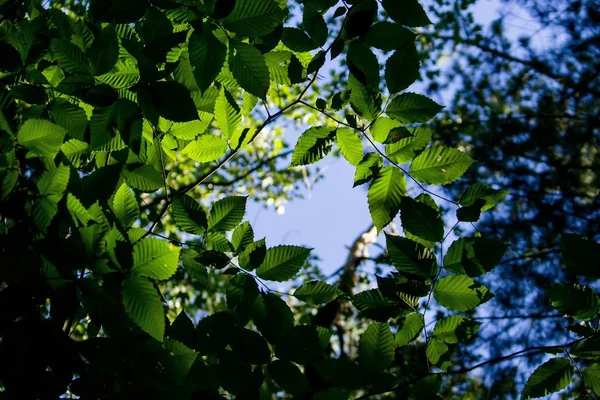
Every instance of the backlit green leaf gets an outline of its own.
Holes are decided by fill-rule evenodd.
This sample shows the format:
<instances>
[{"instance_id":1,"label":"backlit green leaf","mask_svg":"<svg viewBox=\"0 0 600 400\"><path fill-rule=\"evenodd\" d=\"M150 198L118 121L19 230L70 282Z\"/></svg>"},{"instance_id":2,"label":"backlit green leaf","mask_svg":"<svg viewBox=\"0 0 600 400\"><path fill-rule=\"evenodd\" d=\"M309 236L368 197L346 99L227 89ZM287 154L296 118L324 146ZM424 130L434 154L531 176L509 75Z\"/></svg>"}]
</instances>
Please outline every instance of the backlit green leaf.
<instances>
[{"instance_id":1,"label":"backlit green leaf","mask_svg":"<svg viewBox=\"0 0 600 400\"><path fill-rule=\"evenodd\" d=\"M240 127L241 121L241 115L239 107L229 92L224 88L220 93L215 104L215 118L217 125L225 136L225 137L230 138L235 134Z\"/></svg>"},{"instance_id":2,"label":"backlit green leaf","mask_svg":"<svg viewBox=\"0 0 600 400\"><path fill-rule=\"evenodd\" d=\"M165 320L162 302L160 297L155 287L148 279L136 275L132 275L123 280L122 289L122 300L126 312L135 323L156 340L163 341L165 329Z\"/></svg>"},{"instance_id":3,"label":"backlit green leaf","mask_svg":"<svg viewBox=\"0 0 600 400\"><path fill-rule=\"evenodd\" d=\"M419 313L412 313L404 318L400 324L396 333L395 338L395 346L403 346L408 344L416 338L420 333L424 327L423 318Z\"/></svg>"},{"instance_id":4,"label":"backlit green leaf","mask_svg":"<svg viewBox=\"0 0 600 400\"><path fill-rule=\"evenodd\" d=\"M400 24L413 27L425 26L431 24L431 23L424 10L417 0L407 0L400 2L396 0L383 0L382 4L385 10L390 16L393 19Z\"/></svg>"},{"instance_id":5,"label":"backlit green leaf","mask_svg":"<svg viewBox=\"0 0 600 400\"><path fill-rule=\"evenodd\" d=\"M116 192L113 202L113 208L115 215L123 225L125 227L130 227L137 219L139 215L139 211L138 204L134 196L129 187L124 183Z\"/></svg>"},{"instance_id":6,"label":"backlit green leaf","mask_svg":"<svg viewBox=\"0 0 600 400\"><path fill-rule=\"evenodd\" d=\"M409 172L414 178L423 183L443 185L454 181L460 177L468 168L473 163L473 159L466 154L458 150L441 146L426 148L421 154L414 159L410 167Z\"/></svg>"},{"instance_id":7,"label":"backlit green leaf","mask_svg":"<svg viewBox=\"0 0 600 400\"><path fill-rule=\"evenodd\" d=\"M394 338L387 323L383 323L373 322L362 335L359 342L359 360L361 367L371 373L382 371L390 365L394 359Z\"/></svg>"},{"instance_id":8,"label":"backlit green leaf","mask_svg":"<svg viewBox=\"0 0 600 400\"><path fill-rule=\"evenodd\" d=\"M276 0L237 0L232 11L223 22L228 29L241 36L259 37L272 31L277 25L281 24L288 14L287 8L283 8Z\"/></svg>"},{"instance_id":9,"label":"backlit green leaf","mask_svg":"<svg viewBox=\"0 0 600 400\"><path fill-rule=\"evenodd\" d=\"M553 307L558 310L561 314L568 315L576 319L587 320L595 318L600 310L599 300L595 290L589 287L575 284L555 284L546 289L546 293Z\"/></svg>"},{"instance_id":10,"label":"backlit green leaf","mask_svg":"<svg viewBox=\"0 0 600 400\"><path fill-rule=\"evenodd\" d=\"M312 127L305 131L299 138L292 155L291 166L307 165L318 161L326 156L331 150L333 144L333 140L336 130L328 127Z\"/></svg>"},{"instance_id":11,"label":"backlit green leaf","mask_svg":"<svg viewBox=\"0 0 600 400\"><path fill-rule=\"evenodd\" d=\"M436 300L443 306L455 311L465 311L470 310L492 299L495 296L486 287L468 277L464 276L451 275L439 280L436 285L433 293Z\"/></svg>"},{"instance_id":12,"label":"backlit green leaf","mask_svg":"<svg viewBox=\"0 0 600 400\"><path fill-rule=\"evenodd\" d=\"M39 155L52 158L57 154L61 146L67 131L61 127L46 120L36 119L29 119L23 123L18 134L18 142L28 149Z\"/></svg>"},{"instance_id":13,"label":"backlit green leaf","mask_svg":"<svg viewBox=\"0 0 600 400\"><path fill-rule=\"evenodd\" d=\"M443 109L443 106L441 106L425 96L413 93L403 93L393 98L392 100L386 109L386 114L395 119L405 123L414 123L419 122L423 123L428 121L434 117L437 113Z\"/></svg>"},{"instance_id":14,"label":"backlit green leaf","mask_svg":"<svg viewBox=\"0 0 600 400\"><path fill-rule=\"evenodd\" d=\"M268 249L263 263L256 271L258 276L263 279L282 282L294 278L306 261L312 249L296 246L291 246L290 245L273 247Z\"/></svg>"},{"instance_id":15,"label":"backlit green leaf","mask_svg":"<svg viewBox=\"0 0 600 400\"><path fill-rule=\"evenodd\" d=\"M136 274L159 280L165 280L171 277L177 269L181 248L176 246L171 243L162 240L151 238L146 238L139 241L134 245L133 258L133 266L132 271Z\"/></svg>"},{"instance_id":16,"label":"backlit green leaf","mask_svg":"<svg viewBox=\"0 0 600 400\"><path fill-rule=\"evenodd\" d=\"M521 395L522 399L538 398L561 390L567 387L571 381L574 371L570 361L566 358L553 358L543 364L534 371L527 381Z\"/></svg>"},{"instance_id":17,"label":"backlit green leaf","mask_svg":"<svg viewBox=\"0 0 600 400\"><path fill-rule=\"evenodd\" d=\"M270 86L270 74L263 56L259 50L248 44L240 42L234 42L232 45L233 53L233 57L230 61L231 71L234 77L242 88L261 99L265 99Z\"/></svg>"},{"instance_id":18,"label":"backlit green leaf","mask_svg":"<svg viewBox=\"0 0 600 400\"><path fill-rule=\"evenodd\" d=\"M335 299L343 293L339 288L322 281L313 281L304 284L295 290L293 296L311 305L315 305L327 303Z\"/></svg>"},{"instance_id":19,"label":"backlit green leaf","mask_svg":"<svg viewBox=\"0 0 600 400\"><path fill-rule=\"evenodd\" d=\"M192 197L185 195L174 198L172 206L172 210L175 221L178 227L183 231L190 234L200 235L204 234L208 226L206 214L199 203L195 201Z\"/></svg>"},{"instance_id":20,"label":"backlit green leaf","mask_svg":"<svg viewBox=\"0 0 600 400\"><path fill-rule=\"evenodd\" d=\"M223 156L224 156L227 151L227 141L221 137L209 134L205 134L200 136L194 141L188 144L182 151L183 154L195 161L202 162L209 162L217 160Z\"/></svg>"},{"instance_id":21,"label":"backlit green leaf","mask_svg":"<svg viewBox=\"0 0 600 400\"><path fill-rule=\"evenodd\" d=\"M400 208L402 225L406 235L417 236L413 240L417 241L429 247L433 247L433 244L442 240L444 235L444 223L441 217L440 212L425 204L409 197L402 197Z\"/></svg>"},{"instance_id":22,"label":"backlit green leaf","mask_svg":"<svg viewBox=\"0 0 600 400\"><path fill-rule=\"evenodd\" d=\"M336 133L336 140L341 153L347 161L356 166L360 163L363 158L363 149L362 142L360 138L355 132L348 128L339 128Z\"/></svg>"},{"instance_id":23,"label":"backlit green leaf","mask_svg":"<svg viewBox=\"0 0 600 400\"><path fill-rule=\"evenodd\" d=\"M230 231L240 224L245 214L247 197L239 196L230 196L213 203L208 220L208 227L209 231L220 232Z\"/></svg>"},{"instance_id":24,"label":"backlit green leaf","mask_svg":"<svg viewBox=\"0 0 600 400\"><path fill-rule=\"evenodd\" d=\"M391 222L400 210L401 197L406 195L406 181L402 172L396 168L391 166L383 167L371 184L368 191L368 198L369 210L374 223L378 231L380 231Z\"/></svg>"}]
</instances>

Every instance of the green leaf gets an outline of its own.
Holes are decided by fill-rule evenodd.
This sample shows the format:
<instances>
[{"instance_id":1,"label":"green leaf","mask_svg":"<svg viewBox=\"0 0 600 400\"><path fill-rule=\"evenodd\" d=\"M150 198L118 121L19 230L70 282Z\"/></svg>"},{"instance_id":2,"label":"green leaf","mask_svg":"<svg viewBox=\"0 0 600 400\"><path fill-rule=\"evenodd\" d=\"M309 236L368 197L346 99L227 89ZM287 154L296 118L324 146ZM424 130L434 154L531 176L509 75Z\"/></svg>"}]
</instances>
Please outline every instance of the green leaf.
<instances>
[{"instance_id":1,"label":"green leaf","mask_svg":"<svg viewBox=\"0 0 600 400\"><path fill-rule=\"evenodd\" d=\"M183 309L178 315L173 322L167 329L167 334L170 338L182 343L189 348L194 348L195 342L195 325Z\"/></svg>"},{"instance_id":2,"label":"green leaf","mask_svg":"<svg viewBox=\"0 0 600 400\"><path fill-rule=\"evenodd\" d=\"M359 360L360 364L367 372L372 373L382 371L388 367L394 359L394 338L387 323L383 323L373 322L362 335L359 342Z\"/></svg>"},{"instance_id":3,"label":"green leaf","mask_svg":"<svg viewBox=\"0 0 600 400\"><path fill-rule=\"evenodd\" d=\"M248 44L240 42L232 42L233 57L230 61L231 71L234 77L241 87L245 90L261 99L265 99L270 86L270 73L263 56L260 51Z\"/></svg>"},{"instance_id":4,"label":"green leaf","mask_svg":"<svg viewBox=\"0 0 600 400\"><path fill-rule=\"evenodd\" d=\"M426 149L412 161L409 171L414 178L423 183L443 185L454 181L460 177L468 168L473 163L473 159L466 154L458 150L441 146L434 146Z\"/></svg>"},{"instance_id":5,"label":"green leaf","mask_svg":"<svg viewBox=\"0 0 600 400\"><path fill-rule=\"evenodd\" d=\"M489 210L499 203L502 199L510 193L508 190L496 190L485 184L481 183L475 183L468 188L461 196L459 202L463 206L472 206L476 201L481 199L485 201L485 203L481 208L482 212Z\"/></svg>"},{"instance_id":6,"label":"green leaf","mask_svg":"<svg viewBox=\"0 0 600 400\"><path fill-rule=\"evenodd\" d=\"M267 343L263 337L257 332L247 329L237 328L232 338L230 345L234 353L243 360L251 364L258 365L269 363L271 356L271 352Z\"/></svg>"},{"instance_id":7,"label":"green leaf","mask_svg":"<svg viewBox=\"0 0 600 400\"><path fill-rule=\"evenodd\" d=\"M416 34L408 29L392 22L384 21L375 23L368 32L363 36L361 40L370 46L375 47L384 51L391 51L403 48L415 42Z\"/></svg>"},{"instance_id":8,"label":"green leaf","mask_svg":"<svg viewBox=\"0 0 600 400\"><path fill-rule=\"evenodd\" d=\"M344 293L337 287L321 281L311 281L302 285L294 291L293 296L311 305L316 305L328 303Z\"/></svg>"},{"instance_id":9,"label":"green leaf","mask_svg":"<svg viewBox=\"0 0 600 400\"><path fill-rule=\"evenodd\" d=\"M600 265L597 261L594 263L590 263L590 260L600 260L600 244L590 239L580 236L574 234L564 233L561 238L562 261L570 271L578 275L593 278L600 278Z\"/></svg>"},{"instance_id":10,"label":"green leaf","mask_svg":"<svg viewBox=\"0 0 600 400\"><path fill-rule=\"evenodd\" d=\"M321 126L319 127L312 127L302 133L297 142L292 155L291 166L307 165L318 161L326 156L331 151L333 143L333 138L336 132L337 131L333 128Z\"/></svg>"},{"instance_id":11,"label":"green leaf","mask_svg":"<svg viewBox=\"0 0 600 400\"><path fill-rule=\"evenodd\" d=\"M233 311L236 307L242 307L247 306L251 307L257 297L259 296L260 292L255 279L252 277L245 274L238 274L229 281L226 291L226 297L227 307Z\"/></svg>"},{"instance_id":12,"label":"green leaf","mask_svg":"<svg viewBox=\"0 0 600 400\"><path fill-rule=\"evenodd\" d=\"M142 191L151 192L163 188L164 184L163 178L160 172L158 171L152 166L147 163L136 168L131 169L127 168L123 170L123 174L128 184L134 188Z\"/></svg>"},{"instance_id":13,"label":"green leaf","mask_svg":"<svg viewBox=\"0 0 600 400\"><path fill-rule=\"evenodd\" d=\"M112 26L108 25L98 32L87 54L92 70L94 75L101 75L110 72L115 65L117 61L119 53L119 42L115 31Z\"/></svg>"},{"instance_id":14,"label":"green leaf","mask_svg":"<svg viewBox=\"0 0 600 400\"><path fill-rule=\"evenodd\" d=\"M67 131L61 127L46 120L36 119L29 119L22 124L17 137L19 144L39 155L46 157L53 158L59 151Z\"/></svg>"},{"instance_id":15,"label":"green leaf","mask_svg":"<svg viewBox=\"0 0 600 400\"><path fill-rule=\"evenodd\" d=\"M431 23L424 10L417 0L405 0L401 2L394 0L383 0L382 5L391 18L400 24L412 27L418 27L431 24Z\"/></svg>"},{"instance_id":16,"label":"green leaf","mask_svg":"<svg viewBox=\"0 0 600 400\"><path fill-rule=\"evenodd\" d=\"M415 82L420 77L419 70L420 69L419 58L416 48L413 44L408 44L402 48L396 51L393 55L389 57L386 63L385 77L386 79L388 89L390 93L397 93L407 88Z\"/></svg>"},{"instance_id":17,"label":"green leaf","mask_svg":"<svg viewBox=\"0 0 600 400\"><path fill-rule=\"evenodd\" d=\"M527 381L521 395L522 399L538 398L561 390L567 387L571 381L574 371L570 361L566 358L553 358L548 361L537 368Z\"/></svg>"},{"instance_id":18,"label":"green leaf","mask_svg":"<svg viewBox=\"0 0 600 400\"><path fill-rule=\"evenodd\" d=\"M379 74L380 68L377 58L367 45L357 42L352 42L348 48L347 61L348 69L355 78L365 86L374 90L378 90L380 78Z\"/></svg>"},{"instance_id":19,"label":"green leaf","mask_svg":"<svg viewBox=\"0 0 600 400\"><path fill-rule=\"evenodd\" d=\"M319 45L301 29L290 27L285 27L283 30L282 39L281 39L284 45L291 50L299 53L308 52L317 48Z\"/></svg>"},{"instance_id":20,"label":"green leaf","mask_svg":"<svg viewBox=\"0 0 600 400\"><path fill-rule=\"evenodd\" d=\"M586 368L582 372L585 385L591 389L596 395L600 394L600 363L595 363L590 365Z\"/></svg>"},{"instance_id":21,"label":"green leaf","mask_svg":"<svg viewBox=\"0 0 600 400\"><path fill-rule=\"evenodd\" d=\"M179 83L174 81L160 81L148 85L147 90L149 96L149 100L158 114L168 120L175 122L185 122L198 119L198 113L189 91L186 87ZM141 107L143 99L138 97ZM138 92L138 96L141 96L142 92Z\"/></svg>"},{"instance_id":22,"label":"green leaf","mask_svg":"<svg viewBox=\"0 0 600 400\"><path fill-rule=\"evenodd\" d=\"M308 380L306 378L296 365L288 361L276 360L269 364L268 375L278 386L286 392L294 396L300 396L310 389Z\"/></svg>"},{"instance_id":23,"label":"green leaf","mask_svg":"<svg viewBox=\"0 0 600 400\"><path fill-rule=\"evenodd\" d=\"M555 284L546 289L546 294L550 300L553 307L558 310L561 314L570 316L576 319L583 320L589 320L595 318L600 310L600 307L597 294L592 288L575 284Z\"/></svg>"},{"instance_id":24,"label":"green leaf","mask_svg":"<svg viewBox=\"0 0 600 400\"><path fill-rule=\"evenodd\" d=\"M163 364L165 368L165 374L171 379L178 384L180 384L185 380L197 357L197 353L189 348L184 344L172 339L168 339L164 341L164 347L166 351L165 355L163 358Z\"/></svg>"},{"instance_id":25,"label":"green leaf","mask_svg":"<svg viewBox=\"0 0 600 400\"><path fill-rule=\"evenodd\" d=\"M444 224L439 211L417 200L405 196L402 198L400 206L402 226L407 236L415 236L414 240L428 247L432 247L436 242L440 242L443 238L444 234Z\"/></svg>"},{"instance_id":26,"label":"green leaf","mask_svg":"<svg viewBox=\"0 0 600 400\"><path fill-rule=\"evenodd\" d=\"M424 329L424 324L422 315L418 313L412 313L404 318L399 325L398 329L395 336L395 346L404 346L408 344L414 340L420 333Z\"/></svg>"},{"instance_id":27,"label":"green leaf","mask_svg":"<svg viewBox=\"0 0 600 400\"><path fill-rule=\"evenodd\" d=\"M208 162L215 161L224 156L228 149L227 141L221 137L210 134L203 134L194 141L189 143L182 151L182 153L195 161L202 162Z\"/></svg>"},{"instance_id":28,"label":"green leaf","mask_svg":"<svg viewBox=\"0 0 600 400\"><path fill-rule=\"evenodd\" d=\"M247 197L243 196L229 196L215 202L212 206L208 221L208 227L209 231L218 232L223 232L232 230L241 223L245 213Z\"/></svg>"},{"instance_id":29,"label":"green leaf","mask_svg":"<svg viewBox=\"0 0 600 400\"><path fill-rule=\"evenodd\" d=\"M374 0L364 0L352 5L346 16L346 22L343 33L346 38L353 38L357 36L362 36L366 34L377 17L378 3Z\"/></svg>"},{"instance_id":30,"label":"green leaf","mask_svg":"<svg viewBox=\"0 0 600 400\"><path fill-rule=\"evenodd\" d=\"M370 152L365 155L361 161L357 166L354 178L354 187L361 185L369 181L379 174L383 163L382 157L378 153L374 152Z\"/></svg>"},{"instance_id":31,"label":"green leaf","mask_svg":"<svg viewBox=\"0 0 600 400\"><path fill-rule=\"evenodd\" d=\"M72 139L62 144L61 151L73 166L77 168L81 165L81 158L88 153L88 144L84 142L80 141L76 139Z\"/></svg>"},{"instance_id":32,"label":"green leaf","mask_svg":"<svg viewBox=\"0 0 600 400\"><path fill-rule=\"evenodd\" d=\"M122 89L129 88L136 84L140 79L140 72L137 65L134 61L127 59L123 60L118 60L114 68L110 72L96 77L99 82L106 84L116 89Z\"/></svg>"},{"instance_id":33,"label":"green leaf","mask_svg":"<svg viewBox=\"0 0 600 400\"><path fill-rule=\"evenodd\" d=\"M273 293L263 294L254 302L253 307L252 319L257 328L266 339L273 345L279 342L280 337L294 327L294 316L288 305L279 297Z\"/></svg>"},{"instance_id":34,"label":"green leaf","mask_svg":"<svg viewBox=\"0 0 600 400\"><path fill-rule=\"evenodd\" d=\"M401 139L398 142L386 145L386 154L389 158L389 159L398 164L403 164L413 160L417 154L427 146L431 140L433 133L431 130L423 127L413 128L412 131L413 136Z\"/></svg>"},{"instance_id":35,"label":"green leaf","mask_svg":"<svg viewBox=\"0 0 600 400\"><path fill-rule=\"evenodd\" d=\"M324 348L320 342L318 333L315 326L305 325L298 325L287 331L279 341L275 348L275 355L282 360L295 362L301 364L305 364L315 360L321 358Z\"/></svg>"},{"instance_id":36,"label":"green leaf","mask_svg":"<svg viewBox=\"0 0 600 400\"><path fill-rule=\"evenodd\" d=\"M392 166L383 167L371 184L368 191L368 199L369 209L373 222L379 232L392 221L399 212L401 204L401 197L406 195L406 182L403 173L398 169Z\"/></svg>"},{"instance_id":37,"label":"green leaf","mask_svg":"<svg viewBox=\"0 0 600 400\"><path fill-rule=\"evenodd\" d=\"M425 96L413 93L404 93L394 97L386 109L386 114L395 119L405 123L414 123L418 122L423 123L428 121L444 108L432 100Z\"/></svg>"},{"instance_id":38,"label":"green leaf","mask_svg":"<svg viewBox=\"0 0 600 400\"><path fill-rule=\"evenodd\" d=\"M80 73L87 74L91 72L90 67L83 52L79 47L67 40L63 39L52 39L51 51L58 65L66 72L72 74Z\"/></svg>"},{"instance_id":39,"label":"green leaf","mask_svg":"<svg viewBox=\"0 0 600 400\"><path fill-rule=\"evenodd\" d=\"M202 120L196 120L188 122L180 123L173 123L168 130L168 134L169 133L178 139L187 140L193 140L199 135L205 132L210 123L212 119L212 116L204 114Z\"/></svg>"},{"instance_id":40,"label":"green leaf","mask_svg":"<svg viewBox=\"0 0 600 400\"><path fill-rule=\"evenodd\" d=\"M381 94L378 90L374 90L365 86L350 73L348 80L348 88L350 91L350 103L352 108L356 113L358 115L367 120L372 120L376 118L381 111L381 107L382 101Z\"/></svg>"},{"instance_id":41,"label":"green leaf","mask_svg":"<svg viewBox=\"0 0 600 400\"><path fill-rule=\"evenodd\" d=\"M440 340L433 338L431 338L427 343L426 351L426 355L429 360L433 365L437 364L442 356L447 353L449 349L447 345Z\"/></svg>"},{"instance_id":42,"label":"green leaf","mask_svg":"<svg viewBox=\"0 0 600 400\"><path fill-rule=\"evenodd\" d=\"M363 157L363 149L362 142L359 136L352 130L348 128L339 128L336 133L336 140L341 153L347 161L351 164L356 166L362 161Z\"/></svg>"},{"instance_id":43,"label":"green leaf","mask_svg":"<svg viewBox=\"0 0 600 400\"><path fill-rule=\"evenodd\" d=\"M67 198L67 207L75 223L79 221L80 225L85 226L87 225L88 221L92 219L92 217L85 207L82 204L80 200L70 193L68 193Z\"/></svg>"},{"instance_id":44,"label":"green leaf","mask_svg":"<svg viewBox=\"0 0 600 400\"><path fill-rule=\"evenodd\" d=\"M215 104L215 118L217 125L226 138L232 138L239 129L242 120L239 106L237 104L227 89L223 88L219 95Z\"/></svg>"},{"instance_id":45,"label":"green leaf","mask_svg":"<svg viewBox=\"0 0 600 400\"><path fill-rule=\"evenodd\" d=\"M200 204L191 197L186 195L176 197L173 201L172 208L173 215L178 228L189 234L204 235L208 226L206 214Z\"/></svg>"},{"instance_id":46,"label":"green leaf","mask_svg":"<svg viewBox=\"0 0 600 400\"><path fill-rule=\"evenodd\" d=\"M496 240L480 237L474 237L470 238L461 238L453 242L446 254L444 258L444 265L447 270L459 274L466 274L471 277L475 277L480 276L490 271L499 264L508 247L505 243Z\"/></svg>"},{"instance_id":47,"label":"green leaf","mask_svg":"<svg viewBox=\"0 0 600 400\"><path fill-rule=\"evenodd\" d=\"M235 229L232 236L231 242L233 246L234 250L238 251L253 243L254 241L254 233L252 228L249 222L244 222Z\"/></svg>"},{"instance_id":48,"label":"green leaf","mask_svg":"<svg viewBox=\"0 0 600 400\"><path fill-rule=\"evenodd\" d=\"M436 338L450 344L458 343L460 341L464 342L471 338L478 330L481 324L465 317L459 315L456 315L441 319L437 322L433 332L432 337Z\"/></svg>"},{"instance_id":49,"label":"green leaf","mask_svg":"<svg viewBox=\"0 0 600 400\"><path fill-rule=\"evenodd\" d=\"M52 101L49 110L53 120L57 124L68 131L68 133L71 137L79 140L83 140L86 129L88 125L88 120L85 112L82 108L70 103L63 99L57 98Z\"/></svg>"},{"instance_id":50,"label":"green leaf","mask_svg":"<svg viewBox=\"0 0 600 400\"><path fill-rule=\"evenodd\" d=\"M193 69L193 74L199 89L204 92L209 88L223 67L226 59L227 51L227 47L217 39L209 27L205 27L200 34L194 31L190 37L188 46L189 56L189 62Z\"/></svg>"},{"instance_id":51,"label":"green leaf","mask_svg":"<svg viewBox=\"0 0 600 400\"><path fill-rule=\"evenodd\" d=\"M197 282L205 286L207 285L208 280L208 276L207 272L206 267L195 260L196 257L198 257L198 253L192 249L184 249L182 256L182 263L188 273L194 282Z\"/></svg>"},{"instance_id":52,"label":"green leaf","mask_svg":"<svg viewBox=\"0 0 600 400\"><path fill-rule=\"evenodd\" d=\"M122 282L122 301L126 312L135 323L143 330L158 341L163 341L165 328L165 319L162 301L155 287L148 279L135 275L131 275Z\"/></svg>"},{"instance_id":53,"label":"green leaf","mask_svg":"<svg viewBox=\"0 0 600 400\"><path fill-rule=\"evenodd\" d=\"M53 202L57 203L61 200L69 182L70 174L70 167L61 164L57 167L52 166L52 168L45 171L39 179L37 183L40 196L44 197Z\"/></svg>"},{"instance_id":54,"label":"green leaf","mask_svg":"<svg viewBox=\"0 0 600 400\"><path fill-rule=\"evenodd\" d=\"M113 202L113 210L117 219L121 222L124 227L130 227L139 218L139 211L138 204L133 194L127 185L123 184L116 192Z\"/></svg>"},{"instance_id":55,"label":"green leaf","mask_svg":"<svg viewBox=\"0 0 600 400\"><path fill-rule=\"evenodd\" d=\"M263 262L265 258L267 249L265 239L259 240L247 245L245 249L240 253L238 258L239 266L247 270L253 270L259 267Z\"/></svg>"},{"instance_id":56,"label":"green leaf","mask_svg":"<svg viewBox=\"0 0 600 400\"><path fill-rule=\"evenodd\" d=\"M302 23L303 21L303 26L306 31L315 42L320 46L324 46L327 40L328 36L328 28L326 23L323 17L319 11L312 4L308 4L304 6Z\"/></svg>"},{"instance_id":57,"label":"green leaf","mask_svg":"<svg viewBox=\"0 0 600 400\"><path fill-rule=\"evenodd\" d=\"M284 21L288 14L288 10L280 5L276 0L237 0L232 11L223 22L226 28L241 36L258 37L262 36L272 31L276 27Z\"/></svg>"},{"instance_id":58,"label":"green leaf","mask_svg":"<svg viewBox=\"0 0 600 400\"><path fill-rule=\"evenodd\" d=\"M463 207L459 207L456 211L456 217L458 221L463 222L477 222L481 215L481 211L482 207L486 204L486 201L482 199L477 199L472 205Z\"/></svg>"},{"instance_id":59,"label":"green leaf","mask_svg":"<svg viewBox=\"0 0 600 400\"><path fill-rule=\"evenodd\" d=\"M205 237L205 243L208 249L217 251L222 252L232 252L233 248L231 244L227 238L223 234L215 232L209 232Z\"/></svg>"},{"instance_id":60,"label":"green leaf","mask_svg":"<svg viewBox=\"0 0 600 400\"><path fill-rule=\"evenodd\" d=\"M282 282L294 278L306 261L312 249L296 246L277 246L268 249L263 263L256 271L258 276L263 279Z\"/></svg>"},{"instance_id":61,"label":"green leaf","mask_svg":"<svg viewBox=\"0 0 600 400\"><path fill-rule=\"evenodd\" d=\"M494 297L493 293L489 291L486 287L468 277L464 276L451 275L439 280L436 285L433 293L436 300L443 306L449 309L459 311L465 311L470 310L488 301Z\"/></svg>"},{"instance_id":62,"label":"green leaf","mask_svg":"<svg viewBox=\"0 0 600 400\"><path fill-rule=\"evenodd\" d=\"M145 238L135 243L133 251L133 266L132 271L136 274L159 280L165 280L171 277L176 271L178 266L179 256L181 248L173 245L173 244L162 240L151 238Z\"/></svg>"},{"instance_id":63,"label":"green leaf","mask_svg":"<svg viewBox=\"0 0 600 400\"><path fill-rule=\"evenodd\" d=\"M370 128L370 132L374 140L380 143L384 143L387 139L391 130L395 128L402 127L402 123L386 117L378 117L375 121Z\"/></svg>"},{"instance_id":64,"label":"green leaf","mask_svg":"<svg viewBox=\"0 0 600 400\"><path fill-rule=\"evenodd\" d=\"M401 311L406 309L400 301L386 297L383 294L380 290L374 289L361 292L352 297L351 300L352 304L360 311L363 316L382 322L386 322L388 319L398 317Z\"/></svg>"},{"instance_id":65,"label":"green leaf","mask_svg":"<svg viewBox=\"0 0 600 400\"><path fill-rule=\"evenodd\" d=\"M391 262L399 272L409 273L431 279L437 275L438 269L435 255L432 250L407 238L385 234L386 238L387 249Z\"/></svg>"}]
</instances>

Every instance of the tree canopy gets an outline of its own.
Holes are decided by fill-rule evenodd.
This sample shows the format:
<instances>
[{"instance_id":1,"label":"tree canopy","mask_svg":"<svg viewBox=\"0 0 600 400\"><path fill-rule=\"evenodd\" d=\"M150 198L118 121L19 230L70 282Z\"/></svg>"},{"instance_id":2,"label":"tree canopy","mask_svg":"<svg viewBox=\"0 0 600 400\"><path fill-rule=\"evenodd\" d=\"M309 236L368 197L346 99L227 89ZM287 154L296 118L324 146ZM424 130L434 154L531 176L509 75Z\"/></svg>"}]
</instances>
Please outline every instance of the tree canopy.
<instances>
[{"instance_id":1,"label":"tree canopy","mask_svg":"<svg viewBox=\"0 0 600 400\"><path fill-rule=\"evenodd\" d=\"M475 21L471 1L442 0L426 5L413 0L189 0L69 1L7 0L0 7L0 393L7 398L315 399L410 398L535 398L561 391L567 398L600 396L598 266L598 144L600 111L596 70L600 64L598 12L592 3L565 0L563 4L515 0L510 4L529 9L541 30L550 29L562 41L543 47L534 37L509 39L503 15L487 31ZM341 157L355 170L354 189L362 192L373 223L348 247L348 258L336 272L325 274L311 248L257 238L245 212L249 200L277 206L302 197L301 182L320 179L319 162L326 157ZM524 376L518 362L525 355L534 367ZM449 52L462 54L444 67L438 62ZM423 80L425 96L411 85ZM289 130L303 132L290 144Z\"/></svg>"}]
</instances>

